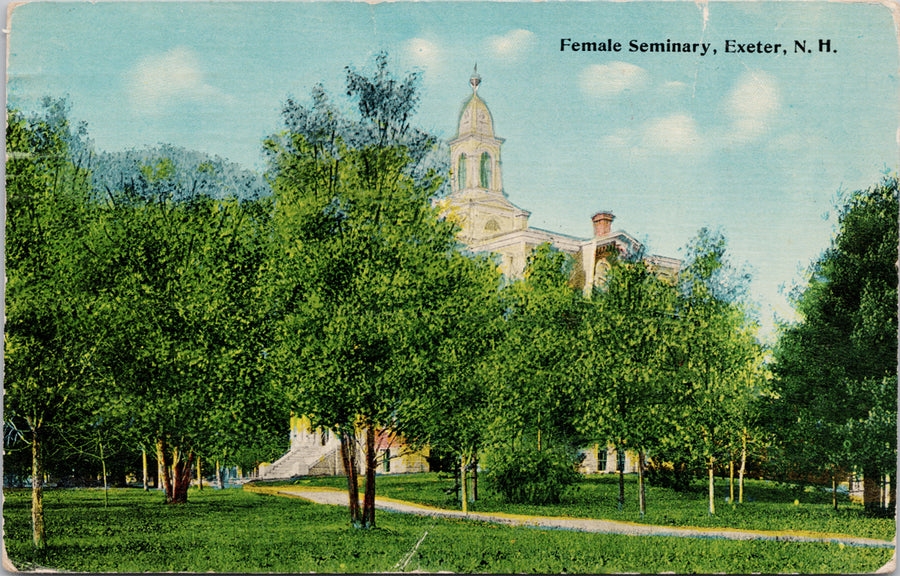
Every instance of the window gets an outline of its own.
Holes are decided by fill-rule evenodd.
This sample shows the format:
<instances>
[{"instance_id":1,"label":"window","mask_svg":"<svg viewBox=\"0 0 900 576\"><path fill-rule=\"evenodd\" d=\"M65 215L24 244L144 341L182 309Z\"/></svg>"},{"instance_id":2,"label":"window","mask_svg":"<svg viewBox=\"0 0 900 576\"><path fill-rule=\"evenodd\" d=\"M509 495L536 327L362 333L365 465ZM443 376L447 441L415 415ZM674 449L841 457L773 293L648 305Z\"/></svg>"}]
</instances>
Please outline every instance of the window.
<instances>
[{"instance_id":1,"label":"window","mask_svg":"<svg viewBox=\"0 0 900 576\"><path fill-rule=\"evenodd\" d=\"M500 230L499 224L494 219L490 219L485 225L484 230L487 232L499 232Z\"/></svg>"},{"instance_id":2,"label":"window","mask_svg":"<svg viewBox=\"0 0 900 576\"><path fill-rule=\"evenodd\" d=\"M383 469L384 473L390 473L390 449L386 449L383 455Z\"/></svg>"},{"instance_id":3,"label":"window","mask_svg":"<svg viewBox=\"0 0 900 576\"><path fill-rule=\"evenodd\" d=\"M617 449L617 470L621 471L625 471L625 451Z\"/></svg>"},{"instance_id":4,"label":"window","mask_svg":"<svg viewBox=\"0 0 900 576\"><path fill-rule=\"evenodd\" d=\"M605 471L607 467L607 458L608 454L606 449L601 449L603 450L598 449L597 456L597 464L598 472Z\"/></svg>"},{"instance_id":5,"label":"window","mask_svg":"<svg viewBox=\"0 0 900 576\"><path fill-rule=\"evenodd\" d=\"M487 152L483 152L481 156L480 169L480 179L481 187L486 188L490 188L491 178L491 157Z\"/></svg>"},{"instance_id":6,"label":"window","mask_svg":"<svg viewBox=\"0 0 900 576\"><path fill-rule=\"evenodd\" d=\"M467 164L467 159L465 154L461 154L458 160L458 188L462 189L466 188L466 180L467 176L466 173L467 169L466 162Z\"/></svg>"}]
</instances>

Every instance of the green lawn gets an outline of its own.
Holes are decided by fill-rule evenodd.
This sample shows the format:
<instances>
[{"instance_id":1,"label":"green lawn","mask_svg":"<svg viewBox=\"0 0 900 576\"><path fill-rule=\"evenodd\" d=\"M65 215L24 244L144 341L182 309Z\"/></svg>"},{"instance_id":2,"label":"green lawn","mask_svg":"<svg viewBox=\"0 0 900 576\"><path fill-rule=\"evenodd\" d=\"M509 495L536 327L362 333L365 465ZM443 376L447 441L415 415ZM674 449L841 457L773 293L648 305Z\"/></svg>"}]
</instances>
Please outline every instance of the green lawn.
<instances>
[{"instance_id":1,"label":"green lawn","mask_svg":"<svg viewBox=\"0 0 900 576\"><path fill-rule=\"evenodd\" d=\"M626 500L624 510L618 511L618 477L613 475L591 475L583 478L566 496L562 504L550 506L514 505L503 503L485 480L479 483L479 500L469 506L469 511L500 512L548 516L563 516L619 520L658 525L737 528L753 530L799 530L845 534L853 536L890 540L894 537L895 524L892 518L871 518L862 514L862 506L850 503L844 495L839 503L839 511L832 510L830 492L750 479L745 484L745 503L732 505L726 502L729 491L727 479L717 479L716 516L709 516L707 486L698 482L689 491L680 493L647 485L647 515L642 519L639 513L637 498L637 478L633 475L626 475ZM378 476L376 483L378 495L407 500L444 508L459 509L459 504L453 495L446 492L453 489L453 480L442 473ZM291 484L345 488L347 482L342 478L310 478L295 481Z\"/></svg>"},{"instance_id":2,"label":"green lawn","mask_svg":"<svg viewBox=\"0 0 900 576\"><path fill-rule=\"evenodd\" d=\"M42 553L31 549L28 491L5 491L5 535L8 554L18 568L40 566L70 571L319 572L362 572L411 570L469 572L769 572L867 572L882 566L892 556L889 549L854 548L830 544L747 542L659 537L642 538L502 526L377 512L378 529L365 531L348 528L345 508L312 504L305 501L251 493L236 489L191 491L187 506L165 506L159 493L125 489L111 491L109 508L104 507L102 490L49 490L44 494L50 547ZM382 484L395 486L393 492L406 493L413 477L398 477ZM403 561L427 531L426 538L404 566Z\"/></svg>"}]
</instances>

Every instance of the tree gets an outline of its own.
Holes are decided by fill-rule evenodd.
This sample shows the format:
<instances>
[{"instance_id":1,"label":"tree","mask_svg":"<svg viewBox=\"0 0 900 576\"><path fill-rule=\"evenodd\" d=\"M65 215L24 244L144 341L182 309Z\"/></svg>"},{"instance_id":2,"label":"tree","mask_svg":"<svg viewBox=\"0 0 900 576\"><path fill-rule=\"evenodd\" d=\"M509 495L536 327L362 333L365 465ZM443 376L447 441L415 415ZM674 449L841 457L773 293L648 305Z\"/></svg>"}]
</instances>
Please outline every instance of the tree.
<instances>
[{"instance_id":1,"label":"tree","mask_svg":"<svg viewBox=\"0 0 900 576\"><path fill-rule=\"evenodd\" d=\"M213 454L254 444L267 450L259 455L264 459L278 450L268 438L277 437L278 416L287 417L285 403L272 390L261 367L267 340L266 325L257 308L258 281L266 248L267 202L214 199L209 189L183 190L184 178L177 166L183 158L151 157L138 166L138 173L108 180L125 183L125 188L106 188L107 201L91 231L89 250L96 279L98 330L103 330L102 351L97 356L108 376L103 394L126 404L133 417L131 427L134 445L155 445L157 458L161 462L167 502L186 503L192 465L201 452ZM208 178L206 163L188 168Z\"/></svg>"},{"instance_id":2,"label":"tree","mask_svg":"<svg viewBox=\"0 0 900 576\"><path fill-rule=\"evenodd\" d=\"M642 262L617 261L610 270L603 287L594 291L590 318L582 341L585 349L578 365L578 373L582 375L584 382L580 425L586 434L603 442L615 444L617 452L632 449L638 450L639 506L641 515L645 514L644 457L649 448L661 446L672 434L671 416L667 407L671 399L671 381L676 370L673 360L676 314L676 288L659 277ZM624 505L624 470L619 469L619 509Z\"/></svg>"},{"instance_id":3,"label":"tree","mask_svg":"<svg viewBox=\"0 0 900 576\"><path fill-rule=\"evenodd\" d=\"M435 368L434 356L441 338L442 317L447 313L444 301L466 280L457 276L455 226L441 219L431 202L442 177L425 167L436 140L409 125L417 102L415 73L399 80L389 71L387 56L380 53L370 76L347 68L347 94L358 104L359 120L345 120L331 106L323 90L316 88L309 108L288 100L283 113L287 132L268 141L275 202L275 251L270 268L270 299L277 304L278 330L271 362L288 389L295 411L307 415L313 424L335 430L341 437L342 455L348 476L351 524L365 527L374 527L375 443L377 433L403 428L398 419L404 404L412 402ZM358 430L364 434L365 494L362 510L358 510L355 437Z\"/></svg>"},{"instance_id":4,"label":"tree","mask_svg":"<svg viewBox=\"0 0 900 576\"><path fill-rule=\"evenodd\" d=\"M528 478L533 487L508 491L510 495L557 498L541 487L556 485L554 478L568 479L576 464L576 451L584 442L575 425L576 416L571 409L577 397L578 381L571 369L579 346L578 336L584 313L584 300L579 290L569 285L572 262L568 256L545 243L534 248L528 258L523 278L511 282L503 289L502 302L504 312L503 333L493 357L495 377L491 392L493 409L490 417L493 454L490 461L495 480ZM520 484L519 479L506 484Z\"/></svg>"},{"instance_id":5,"label":"tree","mask_svg":"<svg viewBox=\"0 0 900 576\"><path fill-rule=\"evenodd\" d=\"M869 511L879 507L876 480L885 474L894 474L896 463L896 411L898 180L894 174L872 188L850 194L839 213L838 232L828 250L810 267L808 285L795 293L795 304L801 318L797 323L783 327L775 352L775 390L779 399L774 413L783 416L772 423L782 446L783 458L797 470L826 472L835 484L840 476L858 467L864 475L864 501ZM892 480L891 506L896 501Z\"/></svg>"},{"instance_id":6,"label":"tree","mask_svg":"<svg viewBox=\"0 0 900 576\"><path fill-rule=\"evenodd\" d=\"M87 172L73 160L72 150L82 143L84 132L69 125L66 102L45 99L42 114L26 117L17 111L8 111L6 183L7 197L6 270L8 281L6 286L5 373L4 417L15 429L26 430L32 453L32 508L33 542L38 549L47 546L42 500L48 440L66 420L80 384L87 380L93 347L85 329L82 267L78 261L79 234L86 225L85 203L88 193Z\"/></svg>"},{"instance_id":7,"label":"tree","mask_svg":"<svg viewBox=\"0 0 900 576\"><path fill-rule=\"evenodd\" d=\"M709 482L709 514L715 514L714 474L716 462L729 455L729 432L734 423L735 403L740 403L746 396L746 389L753 381L747 375L757 370L758 348L753 325L749 320L742 298L746 292L749 274L735 268L727 259L727 241L723 235L703 228L688 247L688 260L681 277L682 304L679 308L681 352L680 388L674 396L679 399L674 404L682 413L676 418L684 424L681 441L692 447L690 452L706 464Z\"/></svg>"}]
</instances>

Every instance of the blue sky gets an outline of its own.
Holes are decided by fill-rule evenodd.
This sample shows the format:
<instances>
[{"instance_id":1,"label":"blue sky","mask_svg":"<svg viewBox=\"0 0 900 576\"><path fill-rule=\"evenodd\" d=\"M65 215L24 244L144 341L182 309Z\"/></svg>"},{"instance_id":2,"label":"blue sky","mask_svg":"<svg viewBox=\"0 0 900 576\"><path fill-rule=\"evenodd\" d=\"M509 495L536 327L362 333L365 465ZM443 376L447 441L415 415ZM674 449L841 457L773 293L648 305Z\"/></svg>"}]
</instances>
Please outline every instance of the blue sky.
<instances>
[{"instance_id":1,"label":"blue sky","mask_svg":"<svg viewBox=\"0 0 900 576\"><path fill-rule=\"evenodd\" d=\"M493 112L496 134L506 139L502 154L505 191L512 202L532 212L531 225L583 237L590 236L590 216L601 209L616 213L614 227L628 230L659 254L682 257L680 250L703 225L724 230L735 261L754 270L752 290L764 327L771 328L773 316L791 317L782 288L802 279L801 271L826 247L834 231L834 205L839 192L868 187L898 165L898 42L890 9L878 4L806 2L658 3L628 2L552 2L530 3L432 2L370 4L321 2L181 3L34 3L16 7L11 18L7 95L10 105L31 110L42 95L68 96L74 118L86 121L97 148L117 150L166 142L219 155L249 167L262 168L260 141L280 127L279 108L288 95L304 99L317 81L338 98L343 92L344 66L366 68L378 50L388 50L396 70L423 72L418 124L449 140L454 134L459 106L469 96L468 78L476 61L483 80L479 92ZM707 42L717 55L628 52L630 42ZM559 51L562 37L580 41L619 41L621 53ZM781 43L788 54L724 53L727 39L740 43ZM807 41L811 54L794 53L796 40ZM831 53L818 52L818 39L830 40Z\"/></svg>"}]
</instances>

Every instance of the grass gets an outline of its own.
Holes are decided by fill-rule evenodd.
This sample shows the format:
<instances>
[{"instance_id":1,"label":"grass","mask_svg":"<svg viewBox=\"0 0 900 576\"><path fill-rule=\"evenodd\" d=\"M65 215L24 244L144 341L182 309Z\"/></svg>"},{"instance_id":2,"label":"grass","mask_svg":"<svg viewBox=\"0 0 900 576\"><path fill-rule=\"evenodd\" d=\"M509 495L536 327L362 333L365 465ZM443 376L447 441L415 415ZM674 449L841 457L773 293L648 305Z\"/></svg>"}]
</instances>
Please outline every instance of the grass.
<instances>
[{"instance_id":1,"label":"grass","mask_svg":"<svg viewBox=\"0 0 900 576\"><path fill-rule=\"evenodd\" d=\"M166 506L158 492L146 493L138 489L111 490L109 507L104 507L101 490L48 490L44 497L50 546L44 551L34 551L30 542L28 491L5 491L5 540L9 556L18 568L48 567L67 571L114 572L212 571L217 572L368 572L413 570L467 572L713 572L870 572L889 560L892 550L845 547L833 544L728 541L657 537L642 538L513 527L376 512L377 530L358 530L348 527L345 508L312 504L301 500L255 494L236 489L191 491L188 505ZM399 477L393 491L407 492L414 477ZM414 555L409 554L425 534Z\"/></svg>"},{"instance_id":2,"label":"grass","mask_svg":"<svg viewBox=\"0 0 900 576\"><path fill-rule=\"evenodd\" d=\"M850 503L844 495L837 511L832 509L830 492L757 480L748 480L745 484L744 504L729 504L724 499L729 494L727 479L717 479L716 515L709 516L707 486L698 483L685 492L647 486L647 512L642 520L639 513L637 499L637 478L631 474L626 476L626 501L623 511L618 510L618 477L613 475L594 475L585 477L566 494L562 503L550 506L519 505L504 503L485 481L479 483L479 500L469 505L471 512L499 512L545 516L561 516L615 520L657 525L732 528L751 530L824 532L887 540L893 539L895 532L894 518L874 518L864 515L862 506ZM379 476L376 482L378 495L450 509L460 509L453 491L453 479L442 473ZM344 478L306 478L283 484L347 488Z\"/></svg>"}]
</instances>

